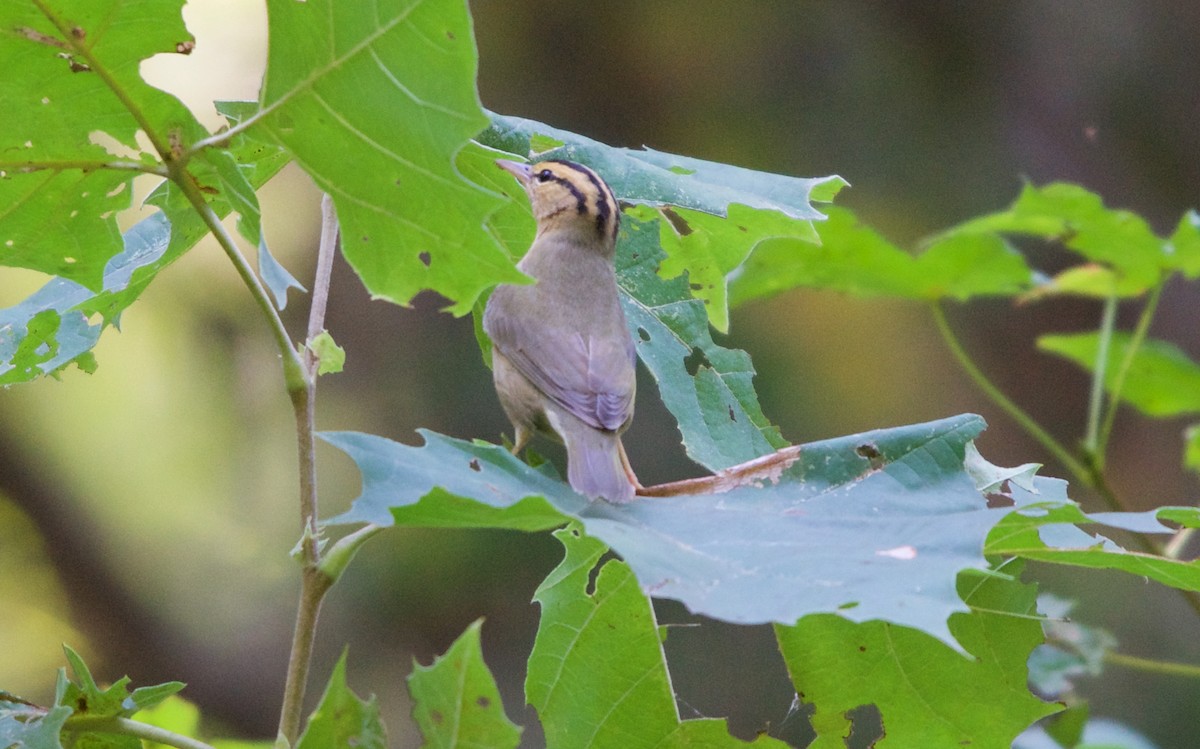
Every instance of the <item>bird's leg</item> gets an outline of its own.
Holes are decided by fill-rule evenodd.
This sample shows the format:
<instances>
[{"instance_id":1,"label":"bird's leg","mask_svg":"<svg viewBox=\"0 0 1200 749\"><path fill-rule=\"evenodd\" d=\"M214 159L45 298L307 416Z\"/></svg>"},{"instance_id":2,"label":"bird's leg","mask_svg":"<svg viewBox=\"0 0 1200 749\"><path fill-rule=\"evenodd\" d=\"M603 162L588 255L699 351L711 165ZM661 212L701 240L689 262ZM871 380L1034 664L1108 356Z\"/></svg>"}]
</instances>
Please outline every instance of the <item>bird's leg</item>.
<instances>
[{"instance_id":1,"label":"bird's leg","mask_svg":"<svg viewBox=\"0 0 1200 749\"><path fill-rule=\"evenodd\" d=\"M529 442L532 436L532 431L523 425L515 425L514 442L510 450L511 454L517 456Z\"/></svg>"},{"instance_id":2,"label":"bird's leg","mask_svg":"<svg viewBox=\"0 0 1200 749\"><path fill-rule=\"evenodd\" d=\"M622 441L618 438L617 445L621 462L627 477L634 488L635 494L643 488L634 471L631 465Z\"/></svg>"}]
</instances>

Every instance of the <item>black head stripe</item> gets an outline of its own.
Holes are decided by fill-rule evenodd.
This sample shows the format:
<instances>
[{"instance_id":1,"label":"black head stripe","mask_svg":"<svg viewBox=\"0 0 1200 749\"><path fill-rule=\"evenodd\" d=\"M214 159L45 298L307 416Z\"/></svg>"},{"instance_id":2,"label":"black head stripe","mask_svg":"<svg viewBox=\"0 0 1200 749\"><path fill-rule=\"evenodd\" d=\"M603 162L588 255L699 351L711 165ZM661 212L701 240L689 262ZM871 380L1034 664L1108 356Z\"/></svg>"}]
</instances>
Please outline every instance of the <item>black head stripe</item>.
<instances>
[{"instance_id":1,"label":"black head stripe","mask_svg":"<svg viewBox=\"0 0 1200 749\"><path fill-rule=\"evenodd\" d=\"M591 169L577 163L563 160L553 160L553 163L559 164L580 174L586 178L594 188L596 197L596 227L598 235L603 237L609 234L615 236L619 220L619 214L615 198L607 184ZM583 202L579 204L579 214L586 213L586 206ZM578 198L582 197L577 189L572 189L572 193Z\"/></svg>"}]
</instances>

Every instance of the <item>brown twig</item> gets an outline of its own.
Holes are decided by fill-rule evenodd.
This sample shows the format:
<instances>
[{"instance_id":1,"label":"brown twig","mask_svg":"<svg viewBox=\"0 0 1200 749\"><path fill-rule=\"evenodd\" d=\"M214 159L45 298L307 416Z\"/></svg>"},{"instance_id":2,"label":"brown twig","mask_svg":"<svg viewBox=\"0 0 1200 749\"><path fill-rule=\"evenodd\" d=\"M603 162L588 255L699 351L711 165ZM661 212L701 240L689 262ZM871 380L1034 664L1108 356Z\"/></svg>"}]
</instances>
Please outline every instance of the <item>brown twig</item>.
<instances>
[{"instance_id":1,"label":"brown twig","mask_svg":"<svg viewBox=\"0 0 1200 749\"><path fill-rule=\"evenodd\" d=\"M686 495L723 493L744 486L759 486L766 480L776 484L784 471L796 462L800 456L801 446L789 446L772 453L722 470L712 475L664 483L637 489L636 495L647 497L666 497Z\"/></svg>"}]
</instances>

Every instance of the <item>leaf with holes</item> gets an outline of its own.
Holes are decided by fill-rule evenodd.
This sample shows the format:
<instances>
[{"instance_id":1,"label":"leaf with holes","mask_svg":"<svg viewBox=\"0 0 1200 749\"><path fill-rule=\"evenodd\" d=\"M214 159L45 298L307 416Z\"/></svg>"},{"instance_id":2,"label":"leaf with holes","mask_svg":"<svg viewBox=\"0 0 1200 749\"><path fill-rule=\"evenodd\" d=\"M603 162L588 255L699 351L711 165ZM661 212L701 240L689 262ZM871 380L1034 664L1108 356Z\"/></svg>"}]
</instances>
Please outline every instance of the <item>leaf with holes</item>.
<instances>
[{"instance_id":1,"label":"leaf with holes","mask_svg":"<svg viewBox=\"0 0 1200 749\"><path fill-rule=\"evenodd\" d=\"M611 146L531 120L493 114L491 127L478 137L483 144L532 160L565 159L585 163L598 171L622 203L672 207L673 228L663 225L663 241L669 257L658 272L666 279L686 274L696 297L702 300L714 326L723 331L728 329L727 275L734 272L755 246L767 239L783 237L817 242L812 222L825 218L811 203L830 201L846 183L839 176L806 179L768 173L646 149L634 150ZM527 245L509 250L519 256ZM650 214L641 211L635 215L645 221Z\"/></svg>"},{"instance_id":2,"label":"leaf with holes","mask_svg":"<svg viewBox=\"0 0 1200 749\"><path fill-rule=\"evenodd\" d=\"M456 315L468 312L481 292L497 282L519 281L522 277L483 225L488 216L502 206L501 198L463 180L455 166L455 156L487 122L475 90L476 54L469 15L462 0L427 0L382 6L326 0L272 0L268 4L271 41L256 130L277 140L335 201L341 227L341 245L346 258L372 294L405 305L422 289L431 289L448 298Z\"/></svg>"},{"instance_id":3,"label":"leaf with holes","mask_svg":"<svg viewBox=\"0 0 1200 749\"><path fill-rule=\"evenodd\" d=\"M809 221L822 219L823 215L811 202L829 202L847 183L839 177L802 178L766 173L745 168L647 149L635 150L610 146L577 134L555 128L536 121L492 113L491 126L477 138L486 145L530 159L566 159L586 164L600 173L620 200L634 204L670 205L726 217L729 205L737 204L756 209L777 211L791 218Z\"/></svg>"},{"instance_id":4,"label":"leaf with holes","mask_svg":"<svg viewBox=\"0 0 1200 749\"><path fill-rule=\"evenodd\" d=\"M538 530L559 526L571 519L618 552L635 573L643 589L659 597L679 600L696 613L737 623L792 622L810 613L836 613L855 621L881 619L916 628L952 643L946 617L966 609L954 586L959 569L987 567L982 546L989 531L1009 510L990 507L964 467L967 445L985 426L978 416L966 415L930 423L865 433L801 446L794 462L780 469L777 482L762 479L724 493L639 500L620 506L584 499L545 467L531 468L499 446L466 442L423 431L424 447L407 446L379 437L355 433L326 433L322 438L350 455L362 472L363 490L348 512L328 522L441 527L495 527Z\"/></svg>"},{"instance_id":5,"label":"leaf with holes","mask_svg":"<svg viewBox=\"0 0 1200 749\"><path fill-rule=\"evenodd\" d=\"M752 382L755 373L748 354L740 350L721 347L711 337L704 305L691 297L686 281L681 278L664 281L655 271L665 257L659 242L660 232L656 223L639 221L629 214L622 223L616 262L622 304L638 355L658 383L662 401L676 419L687 454L694 461L714 472L766 454L788 444L763 415Z\"/></svg>"},{"instance_id":6,"label":"leaf with holes","mask_svg":"<svg viewBox=\"0 0 1200 749\"><path fill-rule=\"evenodd\" d=\"M600 561L607 550L604 544L569 527L554 534L565 545L565 558L540 586L533 598L541 606L541 620L527 669L526 699L538 712L549 746L565 749L617 746L629 749L663 747L743 747L748 745L729 736L723 719L680 720L651 601L638 589L629 565L617 560ZM784 749L784 743L763 735L751 745L771 749ZM614 643L620 643L620 657L614 657Z\"/></svg>"},{"instance_id":7,"label":"leaf with holes","mask_svg":"<svg viewBox=\"0 0 1200 749\"><path fill-rule=\"evenodd\" d=\"M426 667L416 664L407 682L414 701L413 714L425 739L425 747L444 747L473 746L499 749L518 746L522 730L505 716L496 682L483 659L480 635L482 620L477 620L469 626L445 654Z\"/></svg>"},{"instance_id":8,"label":"leaf with holes","mask_svg":"<svg viewBox=\"0 0 1200 749\"><path fill-rule=\"evenodd\" d=\"M163 183L153 199L164 210L143 220L123 234L124 250L105 263L102 290L98 293L66 278L54 278L19 304L0 310L0 385L30 381L42 375L58 373L72 363L89 372L97 366L91 352L106 325L119 325L121 313L139 297L161 270L173 263L208 233L204 223L170 183ZM247 170L249 183L257 188L274 176L287 162L277 147L243 138L238 139L231 150L232 157ZM227 215L233 207L218 193L209 204L219 217ZM227 103L220 108L235 120L246 107Z\"/></svg>"},{"instance_id":9,"label":"leaf with holes","mask_svg":"<svg viewBox=\"0 0 1200 749\"><path fill-rule=\"evenodd\" d=\"M146 83L139 74L139 62L154 55L190 49L192 38L179 15L183 0L156 0L150 5L113 0L51 0L39 3L0 3L0 101L5 102L5 126L0 132L0 231L0 264L28 268L70 279L93 291L101 291L108 260L122 250L115 214L131 204L131 180L139 168L151 168L176 142L192 142L208 134L178 99ZM141 153L137 132L144 132L157 152ZM104 168L117 161L122 168Z\"/></svg>"},{"instance_id":10,"label":"leaf with holes","mask_svg":"<svg viewBox=\"0 0 1200 749\"><path fill-rule=\"evenodd\" d=\"M793 627L776 626L780 648L799 696L816 707L811 723L819 736L811 747L842 747L852 727L852 710L871 703L879 710L884 735L873 747L1009 746L1014 738L1036 720L1059 710L1060 706L1037 699L1027 689L1026 659L1043 638L1035 607L1036 588L1013 581L966 572L959 577L959 592L973 610L952 615L949 629L971 657L967 657L924 633L883 622L854 623L830 615L806 617Z\"/></svg>"}]
</instances>

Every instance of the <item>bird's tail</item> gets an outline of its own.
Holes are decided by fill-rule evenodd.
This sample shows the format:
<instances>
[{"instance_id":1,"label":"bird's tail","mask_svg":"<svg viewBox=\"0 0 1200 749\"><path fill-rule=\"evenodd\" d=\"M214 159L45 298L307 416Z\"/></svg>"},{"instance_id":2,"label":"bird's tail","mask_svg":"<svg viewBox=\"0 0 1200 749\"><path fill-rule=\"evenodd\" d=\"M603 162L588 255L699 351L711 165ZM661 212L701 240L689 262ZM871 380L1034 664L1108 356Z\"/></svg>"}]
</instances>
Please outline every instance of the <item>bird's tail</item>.
<instances>
[{"instance_id":1,"label":"bird's tail","mask_svg":"<svg viewBox=\"0 0 1200 749\"><path fill-rule=\"evenodd\" d=\"M577 492L594 499L600 497L617 504L627 503L634 498L635 488L625 464L619 435L615 432L598 430L579 423L578 428L566 430L565 440L568 456L568 481Z\"/></svg>"}]
</instances>

